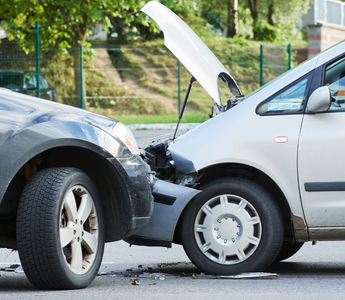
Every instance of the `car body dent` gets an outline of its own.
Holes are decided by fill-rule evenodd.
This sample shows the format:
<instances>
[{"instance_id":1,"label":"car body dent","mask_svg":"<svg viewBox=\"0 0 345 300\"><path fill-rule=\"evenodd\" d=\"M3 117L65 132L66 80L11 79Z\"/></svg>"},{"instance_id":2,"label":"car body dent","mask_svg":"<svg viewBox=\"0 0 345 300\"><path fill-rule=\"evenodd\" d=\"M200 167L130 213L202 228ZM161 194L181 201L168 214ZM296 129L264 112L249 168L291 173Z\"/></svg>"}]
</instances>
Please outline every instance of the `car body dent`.
<instances>
[{"instance_id":1,"label":"car body dent","mask_svg":"<svg viewBox=\"0 0 345 300\"><path fill-rule=\"evenodd\" d=\"M241 95L240 89L230 74L200 38L195 34L193 30L176 15L163 5L155 1L151 1L144 6L141 10L151 17L158 25L164 34L165 45L184 65L209 94L214 101L221 106L220 94L217 80L219 76L235 96Z\"/></svg>"},{"instance_id":2,"label":"car body dent","mask_svg":"<svg viewBox=\"0 0 345 300\"><path fill-rule=\"evenodd\" d=\"M142 238L146 240L151 240L151 246L162 245L162 242L166 242L171 243L173 240L175 229L183 209L193 197L202 191L186 187L181 186L160 180L155 180L153 194L157 193L176 198L176 199L172 205L158 203L155 197L154 212L148 224L133 236L125 239L128 243L132 243L133 238L139 240ZM134 244L139 243L135 241Z\"/></svg>"},{"instance_id":3,"label":"car body dent","mask_svg":"<svg viewBox=\"0 0 345 300\"><path fill-rule=\"evenodd\" d=\"M170 150L172 156L174 161L175 166L177 171L183 174L188 174L195 173L196 171L194 164L191 160L187 159L186 158L183 154L182 156L178 151L174 150Z\"/></svg>"}]
</instances>

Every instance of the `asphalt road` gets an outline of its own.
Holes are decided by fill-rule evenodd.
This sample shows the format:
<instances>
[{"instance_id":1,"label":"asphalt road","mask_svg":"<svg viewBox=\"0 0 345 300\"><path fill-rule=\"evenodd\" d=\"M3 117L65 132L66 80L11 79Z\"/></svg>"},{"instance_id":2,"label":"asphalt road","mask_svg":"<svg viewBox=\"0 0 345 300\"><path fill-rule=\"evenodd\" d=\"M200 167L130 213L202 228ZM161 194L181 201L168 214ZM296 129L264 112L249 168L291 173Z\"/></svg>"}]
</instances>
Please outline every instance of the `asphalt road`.
<instances>
[{"instance_id":1,"label":"asphalt road","mask_svg":"<svg viewBox=\"0 0 345 300\"><path fill-rule=\"evenodd\" d=\"M106 244L103 262L99 274L91 285L87 289L70 291L42 291L34 288L23 273L10 271L0 271L0 299L98 299L260 299L343 299L345 291L345 263L344 254L345 242L320 242L315 245L307 242L298 253L286 261L274 264L266 271L277 273L280 277L269 279L193 279L192 274L200 274L198 269L191 264L180 245L174 245L171 249L131 246L122 241ZM0 269L20 263L17 253L7 249L0 249ZM135 135L138 140L139 145L143 145L147 139L158 134L157 132L141 131L135 131ZM132 278L139 278L140 285L132 285ZM167 133L164 131L159 131L158 135Z\"/></svg>"},{"instance_id":2,"label":"asphalt road","mask_svg":"<svg viewBox=\"0 0 345 300\"><path fill-rule=\"evenodd\" d=\"M344 252L345 242L320 242L313 246L309 243L305 244L297 254L288 260L273 265L266 271L278 273L279 277L271 279L193 279L190 274L199 272L188 260L181 246L176 245L169 249L131 246L122 241L106 245L104 257L100 272L107 273L101 276L97 276L93 283L86 289L70 291L43 291L35 289L22 273L0 271L0 299L17 299L21 297L25 299L60 299L64 298L89 299L231 299L343 299L345 290L345 271ZM3 248L0 252L0 267L8 266L13 263L19 263L17 254ZM138 277L141 285L133 285L131 279L143 273L145 277ZM145 272L152 273L163 272L149 277Z\"/></svg>"}]
</instances>

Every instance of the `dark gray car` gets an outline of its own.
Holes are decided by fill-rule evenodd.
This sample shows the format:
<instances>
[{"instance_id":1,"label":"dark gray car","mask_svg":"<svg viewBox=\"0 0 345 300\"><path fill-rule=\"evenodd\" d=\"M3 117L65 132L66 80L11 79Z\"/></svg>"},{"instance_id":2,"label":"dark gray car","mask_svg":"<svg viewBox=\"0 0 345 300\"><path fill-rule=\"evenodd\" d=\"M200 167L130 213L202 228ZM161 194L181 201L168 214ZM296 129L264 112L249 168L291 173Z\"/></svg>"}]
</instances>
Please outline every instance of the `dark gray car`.
<instances>
[{"instance_id":1,"label":"dark gray car","mask_svg":"<svg viewBox=\"0 0 345 300\"><path fill-rule=\"evenodd\" d=\"M14 91L34 96L38 95L37 94L37 87L38 87L36 75L34 72L26 72L18 70L0 70L0 87L11 89L13 91ZM49 83L43 76L39 75L39 90L40 98L57 102L58 100L58 95L56 89L52 86Z\"/></svg>"},{"instance_id":2,"label":"dark gray car","mask_svg":"<svg viewBox=\"0 0 345 300\"><path fill-rule=\"evenodd\" d=\"M36 287L44 289L62 289L81 288L89 285L96 275L102 260L104 243L119 240L134 233L147 224L153 210L153 198L151 193L152 177L149 166L143 161L132 133L125 125L113 119L65 105L32 97L5 89L0 89L0 247L18 249L22 266L28 278Z\"/></svg>"}]
</instances>

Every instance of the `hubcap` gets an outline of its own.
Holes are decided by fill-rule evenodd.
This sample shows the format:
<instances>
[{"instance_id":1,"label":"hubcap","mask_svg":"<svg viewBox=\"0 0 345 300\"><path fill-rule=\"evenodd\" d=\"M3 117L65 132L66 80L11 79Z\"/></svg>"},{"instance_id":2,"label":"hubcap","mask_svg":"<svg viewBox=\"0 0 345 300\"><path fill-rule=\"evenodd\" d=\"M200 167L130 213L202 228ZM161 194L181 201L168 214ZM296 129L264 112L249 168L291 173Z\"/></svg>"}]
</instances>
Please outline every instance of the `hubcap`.
<instances>
[{"instance_id":1,"label":"hubcap","mask_svg":"<svg viewBox=\"0 0 345 300\"><path fill-rule=\"evenodd\" d=\"M65 258L66 262L72 271L77 274L82 274L88 271L95 258L98 244L98 228L97 215L93 199L87 190L87 189L81 186L75 186L66 193L63 202L60 219L60 242Z\"/></svg>"},{"instance_id":2,"label":"hubcap","mask_svg":"<svg viewBox=\"0 0 345 300\"><path fill-rule=\"evenodd\" d=\"M211 260L223 265L236 264L248 259L255 251L259 245L261 239L262 227L260 218L256 210L248 201L241 197L227 194L215 197L207 201L200 209L196 217L194 225L194 232L196 241L199 248L204 255Z\"/></svg>"}]
</instances>

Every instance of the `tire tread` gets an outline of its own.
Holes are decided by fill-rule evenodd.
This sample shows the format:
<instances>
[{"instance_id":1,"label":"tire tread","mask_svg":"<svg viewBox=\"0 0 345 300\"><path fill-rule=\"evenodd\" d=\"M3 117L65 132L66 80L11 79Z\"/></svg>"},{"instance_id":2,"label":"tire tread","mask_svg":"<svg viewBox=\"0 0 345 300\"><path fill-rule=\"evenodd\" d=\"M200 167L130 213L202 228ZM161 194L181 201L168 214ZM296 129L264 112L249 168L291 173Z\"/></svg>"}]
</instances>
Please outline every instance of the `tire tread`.
<instances>
[{"instance_id":1,"label":"tire tread","mask_svg":"<svg viewBox=\"0 0 345 300\"><path fill-rule=\"evenodd\" d=\"M25 273L31 283L37 287L43 289L67 289L74 288L65 276L61 268L58 251L56 236L53 233L56 227L56 214L59 210L59 198L67 177L82 171L71 167L45 169L35 174L27 183L23 191L18 208L17 219L17 243L21 262Z\"/></svg>"}]
</instances>

